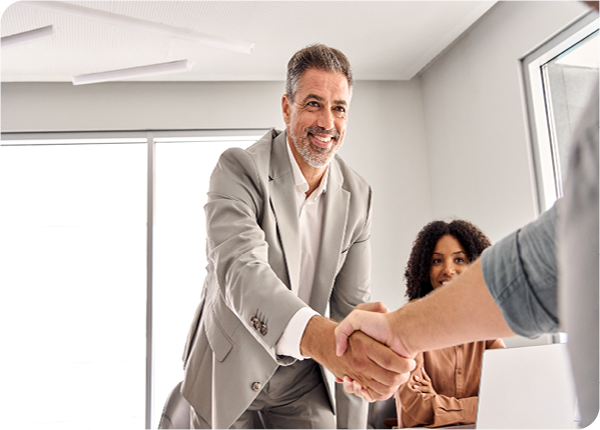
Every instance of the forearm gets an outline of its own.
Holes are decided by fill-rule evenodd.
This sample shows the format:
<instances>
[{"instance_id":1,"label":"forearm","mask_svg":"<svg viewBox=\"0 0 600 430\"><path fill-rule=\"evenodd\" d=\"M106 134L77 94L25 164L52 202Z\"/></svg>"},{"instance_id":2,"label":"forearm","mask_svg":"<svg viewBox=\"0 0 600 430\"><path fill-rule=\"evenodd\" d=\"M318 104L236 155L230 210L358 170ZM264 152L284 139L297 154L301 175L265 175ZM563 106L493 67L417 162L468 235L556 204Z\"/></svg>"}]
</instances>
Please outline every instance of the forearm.
<instances>
[{"instance_id":1,"label":"forearm","mask_svg":"<svg viewBox=\"0 0 600 430\"><path fill-rule=\"evenodd\" d=\"M276 349L277 354L296 358L302 360L307 357L302 356L300 349L300 342L309 321L313 316L318 315L313 309L307 306L296 312L284 330L283 333L277 342Z\"/></svg>"},{"instance_id":2,"label":"forearm","mask_svg":"<svg viewBox=\"0 0 600 430\"><path fill-rule=\"evenodd\" d=\"M485 284L479 259L450 284L433 292L423 299L411 302L398 310L387 315L397 340L401 339L402 344L409 356L414 356L417 352L438 349L459 344L496 338L510 337L515 335L505 322L500 309L495 303Z\"/></svg>"},{"instance_id":3,"label":"forearm","mask_svg":"<svg viewBox=\"0 0 600 430\"><path fill-rule=\"evenodd\" d=\"M417 393L413 390L406 389L405 385L401 386L398 393L397 406L400 405L400 409L398 415L402 421L402 427L423 427L427 425L431 425L434 421L432 402L432 397L423 397L421 393Z\"/></svg>"},{"instance_id":4,"label":"forearm","mask_svg":"<svg viewBox=\"0 0 600 430\"><path fill-rule=\"evenodd\" d=\"M335 328L336 323L326 318L316 315L310 319L302 336L300 346L300 353L306 357L310 357L323 365L329 354L334 347L331 342L324 342L320 340L329 338L329 333Z\"/></svg>"},{"instance_id":5,"label":"forearm","mask_svg":"<svg viewBox=\"0 0 600 430\"><path fill-rule=\"evenodd\" d=\"M478 397L473 397L458 399L437 394L435 395L425 395L413 389L410 389L406 384L399 389L400 402L402 410L401 415L403 425L407 427L424 426L438 427L443 426L461 424L470 424L476 422L477 405Z\"/></svg>"},{"instance_id":6,"label":"forearm","mask_svg":"<svg viewBox=\"0 0 600 430\"><path fill-rule=\"evenodd\" d=\"M401 386L396 394L396 403L398 415L402 421L402 425L406 427L424 426L433 423L433 419L432 396L425 395L419 390L415 389L415 376L422 378L423 360L423 354L419 354L415 357L416 367L410 374L408 381Z\"/></svg>"},{"instance_id":7,"label":"forearm","mask_svg":"<svg viewBox=\"0 0 600 430\"><path fill-rule=\"evenodd\" d=\"M400 408L399 412L404 426L408 427L421 426L431 426L436 427L455 424L465 424L475 422L477 407L477 397L457 398L435 392L435 382L431 380L424 367L424 354L420 353L414 358L418 366L411 372L409 381L401 386L397 393L397 404ZM435 372L441 364L448 361L436 359L434 355L429 355L427 361Z\"/></svg>"},{"instance_id":8,"label":"forearm","mask_svg":"<svg viewBox=\"0 0 600 430\"><path fill-rule=\"evenodd\" d=\"M475 423L476 419L478 398L477 396L459 399L436 394L432 401L433 417L432 427L436 427L461 424L470 424Z\"/></svg>"}]
</instances>

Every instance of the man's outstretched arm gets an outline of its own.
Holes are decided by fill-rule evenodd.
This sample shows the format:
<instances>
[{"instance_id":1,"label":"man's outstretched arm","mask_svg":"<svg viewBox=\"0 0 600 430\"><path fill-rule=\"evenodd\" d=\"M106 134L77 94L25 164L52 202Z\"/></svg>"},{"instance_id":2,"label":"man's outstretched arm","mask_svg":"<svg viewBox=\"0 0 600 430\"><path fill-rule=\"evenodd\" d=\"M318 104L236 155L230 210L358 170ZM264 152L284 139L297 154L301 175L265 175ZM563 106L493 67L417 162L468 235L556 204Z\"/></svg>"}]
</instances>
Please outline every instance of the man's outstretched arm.
<instances>
[{"instance_id":1,"label":"man's outstretched arm","mask_svg":"<svg viewBox=\"0 0 600 430\"><path fill-rule=\"evenodd\" d=\"M434 291L424 298L416 300L393 312L385 314L354 310L336 328L337 355L343 355L348 343L348 337L355 331L360 330L380 342L388 346L399 355L406 357L414 357L418 352L442 348L469 342L515 336L514 332L509 328L485 283L479 259L450 284Z\"/></svg>"}]
</instances>

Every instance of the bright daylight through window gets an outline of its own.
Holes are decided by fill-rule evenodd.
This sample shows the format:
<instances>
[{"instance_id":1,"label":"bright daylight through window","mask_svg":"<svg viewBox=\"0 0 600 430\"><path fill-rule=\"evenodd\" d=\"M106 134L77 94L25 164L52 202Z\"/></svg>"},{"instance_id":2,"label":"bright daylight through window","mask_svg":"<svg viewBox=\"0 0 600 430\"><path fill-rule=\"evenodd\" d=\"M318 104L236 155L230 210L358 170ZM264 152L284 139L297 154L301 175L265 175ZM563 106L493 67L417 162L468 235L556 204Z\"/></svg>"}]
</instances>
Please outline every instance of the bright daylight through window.
<instances>
[{"instance_id":1,"label":"bright daylight through window","mask_svg":"<svg viewBox=\"0 0 600 430\"><path fill-rule=\"evenodd\" d=\"M599 55L598 20L594 14L587 14L523 59L524 78L531 127L532 149L535 167L540 212L550 208L556 199L562 196L562 182L567 164L567 156L571 138L578 124L579 118L589 100L589 94L598 87L599 73Z\"/></svg>"},{"instance_id":2,"label":"bright daylight through window","mask_svg":"<svg viewBox=\"0 0 600 430\"><path fill-rule=\"evenodd\" d=\"M127 428L156 428L168 392L183 378L181 357L188 328L199 300L205 272L205 226L203 209L210 174L221 152L232 146L247 147L264 134L263 130L213 132L94 133L27 135L3 134L0 150L0 264L0 284L3 292L0 314L5 340L12 352L4 355L0 378L6 398L1 399L8 413L3 422L9 428L19 425L31 425L37 428L112 428L116 425ZM147 254L152 255L152 276L147 276ZM39 381L35 390L23 383L24 379ZM151 297L153 305L147 314L146 297ZM149 219L155 223L152 231L146 226Z\"/></svg>"}]
</instances>

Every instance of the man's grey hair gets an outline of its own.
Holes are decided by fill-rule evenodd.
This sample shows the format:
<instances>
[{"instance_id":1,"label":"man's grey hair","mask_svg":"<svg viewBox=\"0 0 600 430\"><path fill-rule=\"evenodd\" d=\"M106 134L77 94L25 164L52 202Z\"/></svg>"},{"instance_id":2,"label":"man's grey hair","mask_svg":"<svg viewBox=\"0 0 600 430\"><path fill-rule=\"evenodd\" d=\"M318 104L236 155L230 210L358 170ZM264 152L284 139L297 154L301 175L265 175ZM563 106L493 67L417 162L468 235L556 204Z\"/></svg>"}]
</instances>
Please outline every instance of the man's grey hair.
<instances>
[{"instance_id":1,"label":"man's grey hair","mask_svg":"<svg viewBox=\"0 0 600 430\"><path fill-rule=\"evenodd\" d=\"M322 44L313 44L302 49L294 54L287 64L286 93L290 101L293 101L300 78L305 71L309 69L314 68L325 71L343 74L347 79L350 92L352 91L353 80L351 66L346 56L340 51L336 49L328 47Z\"/></svg>"}]
</instances>

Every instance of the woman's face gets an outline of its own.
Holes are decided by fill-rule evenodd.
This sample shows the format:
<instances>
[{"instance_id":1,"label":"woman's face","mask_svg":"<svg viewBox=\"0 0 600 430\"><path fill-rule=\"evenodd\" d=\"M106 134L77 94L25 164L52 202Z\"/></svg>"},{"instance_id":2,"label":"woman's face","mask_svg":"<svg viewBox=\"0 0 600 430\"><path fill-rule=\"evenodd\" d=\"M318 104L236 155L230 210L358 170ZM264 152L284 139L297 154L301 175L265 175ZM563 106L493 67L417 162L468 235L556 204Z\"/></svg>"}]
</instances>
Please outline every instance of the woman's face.
<instances>
[{"instance_id":1,"label":"woman's face","mask_svg":"<svg viewBox=\"0 0 600 430\"><path fill-rule=\"evenodd\" d=\"M437 242L431 258L430 281L433 288L436 289L450 282L455 277L459 275L468 265L468 257L464 249L458 240L453 235L444 235Z\"/></svg>"}]
</instances>

